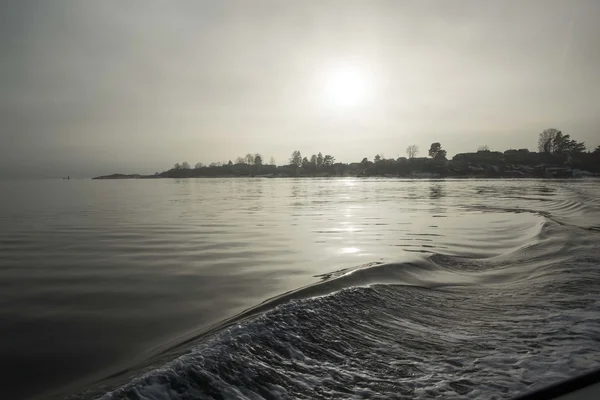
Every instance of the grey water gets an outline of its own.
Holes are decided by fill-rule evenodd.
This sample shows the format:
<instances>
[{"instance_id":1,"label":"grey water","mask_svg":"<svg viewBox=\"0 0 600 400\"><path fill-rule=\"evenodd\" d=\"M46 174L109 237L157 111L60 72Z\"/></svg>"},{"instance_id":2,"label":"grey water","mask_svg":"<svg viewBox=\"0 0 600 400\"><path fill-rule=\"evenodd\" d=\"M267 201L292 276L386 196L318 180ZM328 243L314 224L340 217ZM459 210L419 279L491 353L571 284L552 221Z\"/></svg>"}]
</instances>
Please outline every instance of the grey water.
<instances>
[{"instance_id":1,"label":"grey water","mask_svg":"<svg viewBox=\"0 0 600 400\"><path fill-rule=\"evenodd\" d=\"M434 398L505 398L600 366L600 180L411 180L383 179L239 179L216 179L95 181L84 180L0 181L0 364L3 398L152 399Z\"/></svg>"}]
</instances>

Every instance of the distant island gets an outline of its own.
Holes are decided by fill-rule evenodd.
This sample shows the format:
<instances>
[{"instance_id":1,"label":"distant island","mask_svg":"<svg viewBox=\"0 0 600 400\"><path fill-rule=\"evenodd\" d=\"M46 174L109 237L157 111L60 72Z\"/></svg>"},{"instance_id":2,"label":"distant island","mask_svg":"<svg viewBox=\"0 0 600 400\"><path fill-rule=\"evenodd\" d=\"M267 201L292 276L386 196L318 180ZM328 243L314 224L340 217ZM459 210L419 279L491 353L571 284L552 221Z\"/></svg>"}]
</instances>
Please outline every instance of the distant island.
<instances>
[{"instance_id":1,"label":"distant island","mask_svg":"<svg viewBox=\"0 0 600 400\"><path fill-rule=\"evenodd\" d=\"M272 158L269 163L264 163L261 154L248 154L244 157L238 157L235 162L216 162L206 165L198 162L193 168L186 162L175 164L173 168L163 172L150 175L130 174L115 174L96 177L92 179L146 179L169 178L224 177L340 177L344 176L365 177L379 176L409 178L563 178L587 176L600 176L600 145L593 150L587 150L585 144L571 139L569 134L564 134L556 129L547 129L538 135L538 152L531 152L527 149L510 149L503 152L489 150L488 146L480 146L476 152L462 153L456 154L450 161L446 157L446 153L439 142L431 144L427 157L418 157L419 147L413 144L406 149L407 157L400 157L396 159L385 158L380 153L370 160L366 157L359 162L347 163L337 163L332 155L319 153L308 158L302 156L299 150L293 152L287 164L278 166Z\"/></svg>"},{"instance_id":2,"label":"distant island","mask_svg":"<svg viewBox=\"0 0 600 400\"><path fill-rule=\"evenodd\" d=\"M124 174L116 173L111 175L101 176L93 178L91 179L146 179L155 178L158 176L154 175L150 175L130 174Z\"/></svg>"}]
</instances>

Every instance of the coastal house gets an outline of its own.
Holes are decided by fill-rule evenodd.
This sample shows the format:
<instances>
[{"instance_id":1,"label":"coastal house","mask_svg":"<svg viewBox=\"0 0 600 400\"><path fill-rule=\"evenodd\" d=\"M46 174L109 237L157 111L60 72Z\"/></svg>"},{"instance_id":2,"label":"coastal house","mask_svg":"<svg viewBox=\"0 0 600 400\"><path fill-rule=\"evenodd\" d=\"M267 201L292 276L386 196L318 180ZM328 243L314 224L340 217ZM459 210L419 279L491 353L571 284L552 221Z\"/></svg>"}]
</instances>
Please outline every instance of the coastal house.
<instances>
[{"instance_id":1,"label":"coastal house","mask_svg":"<svg viewBox=\"0 0 600 400\"><path fill-rule=\"evenodd\" d=\"M478 152L462 153L457 154L453 157L452 161L456 163L462 163L470 165L482 166L504 164L504 154L500 152L484 151L476 151Z\"/></svg>"},{"instance_id":2,"label":"coastal house","mask_svg":"<svg viewBox=\"0 0 600 400\"><path fill-rule=\"evenodd\" d=\"M408 162L413 166L417 167L421 167L427 164L429 160L432 160L430 158L426 157L415 157L408 160Z\"/></svg>"},{"instance_id":3,"label":"coastal house","mask_svg":"<svg viewBox=\"0 0 600 400\"><path fill-rule=\"evenodd\" d=\"M363 165L362 164L357 162L353 162L353 163L348 164L348 170L349 174L355 174L362 169L363 169Z\"/></svg>"},{"instance_id":4,"label":"coastal house","mask_svg":"<svg viewBox=\"0 0 600 400\"><path fill-rule=\"evenodd\" d=\"M505 151L504 154L507 155L523 155L528 154L530 153L528 149L524 148L526 149L510 149Z\"/></svg>"}]
</instances>

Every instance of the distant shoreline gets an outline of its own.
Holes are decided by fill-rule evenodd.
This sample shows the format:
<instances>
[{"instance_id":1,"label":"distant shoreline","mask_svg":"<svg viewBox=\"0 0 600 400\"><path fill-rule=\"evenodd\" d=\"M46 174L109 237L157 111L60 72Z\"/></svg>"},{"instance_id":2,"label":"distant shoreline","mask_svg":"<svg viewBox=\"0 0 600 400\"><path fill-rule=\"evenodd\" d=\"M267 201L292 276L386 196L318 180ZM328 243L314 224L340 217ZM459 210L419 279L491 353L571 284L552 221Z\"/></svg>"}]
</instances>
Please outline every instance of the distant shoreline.
<instances>
[{"instance_id":1,"label":"distant shoreline","mask_svg":"<svg viewBox=\"0 0 600 400\"><path fill-rule=\"evenodd\" d=\"M471 175L467 176L463 175L410 175L406 176L392 175L387 174L383 175L302 175L295 176L287 175L257 175L253 176L245 175L228 175L206 176L178 177L130 174L114 174L90 178L93 180L134 180L157 179L221 179L226 178L230 179L234 178L261 179L285 179L294 178L311 179L334 178L390 178L412 180L451 179L466 179L470 180L487 179L534 179L538 180L547 179L569 179L592 178L600 178L600 174L593 174L566 176L521 176L499 175Z\"/></svg>"},{"instance_id":2,"label":"distant shoreline","mask_svg":"<svg viewBox=\"0 0 600 400\"><path fill-rule=\"evenodd\" d=\"M202 178L250 178L254 177L273 178L380 177L408 179L440 179L447 178L462 179L571 178L600 176L600 147L593 152L579 153L573 156L560 154L530 152L526 149L498 152L486 150L480 150L475 153L460 153L454 156L452 160L446 160L444 151L440 156L385 159L378 154L372 162L365 158L360 162L344 163L338 162L331 156L312 155L310 161L306 156L302 159L299 152L295 151L288 165L263 164L261 156L257 154L253 162L251 153L244 159L240 157L236 162L204 164L199 163L192 167L186 162L176 165L169 170L152 174L128 174L118 173L91 178L96 180L115 179Z\"/></svg>"}]
</instances>

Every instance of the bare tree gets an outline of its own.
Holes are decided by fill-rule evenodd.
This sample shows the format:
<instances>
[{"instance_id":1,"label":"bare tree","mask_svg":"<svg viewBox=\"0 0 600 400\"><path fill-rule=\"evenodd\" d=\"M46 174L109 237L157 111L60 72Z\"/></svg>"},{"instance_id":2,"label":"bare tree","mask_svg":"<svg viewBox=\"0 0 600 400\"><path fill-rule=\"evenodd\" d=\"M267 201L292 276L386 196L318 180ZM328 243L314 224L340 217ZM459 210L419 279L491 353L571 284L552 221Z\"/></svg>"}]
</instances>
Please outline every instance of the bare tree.
<instances>
[{"instance_id":1,"label":"bare tree","mask_svg":"<svg viewBox=\"0 0 600 400\"><path fill-rule=\"evenodd\" d=\"M248 153L245 157L246 164L250 165L254 164L254 158L255 158L253 154Z\"/></svg>"},{"instance_id":2,"label":"bare tree","mask_svg":"<svg viewBox=\"0 0 600 400\"><path fill-rule=\"evenodd\" d=\"M190 169L190 166L188 162L186 161L181 164L181 169L185 169L186 170Z\"/></svg>"},{"instance_id":3,"label":"bare tree","mask_svg":"<svg viewBox=\"0 0 600 400\"><path fill-rule=\"evenodd\" d=\"M538 152L543 153L552 153L554 140L557 135L562 133L554 128L545 129L545 130L539 134L538 143Z\"/></svg>"},{"instance_id":4,"label":"bare tree","mask_svg":"<svg viewBox=\"0 0 600 400\"><path fill-rule=\"evenodd\" d=\"M477 148L478 153L479 152L486 151L490 151L489 146L487 145L482 145Z\"/></svg>"},{"instance_id":5,"label":"bare tree","mask_svg":"<svg viewBox=\"0 0 600 400\"><path fill-rule=\"evenodd\" d=\"M419 147L418 146L413 144L407 147L406 152L408 156L408 158L414 158L418 155L419 151Z\"/></svg>"},{"instance_id":6,"label":"bare tree","mask_svg":"<svg viewBox=\"0 0 600 400\"><path fill-rule=\"evenodd\" d=\"M271 156L270 159L269 164L273 166L277 165L276 164L276 161L274 157Z\"/></svg>"},{"instance_id":7,"label":"bare tree","mask_svg":"<svg viewBox=\"0 0 600 400\"><path fill-rule=\"evenodd\" d=\"M245 158L243 157L237 157L235 163L236 164L245 164L246 162Z\"/></svg>"},{"instance_id":8,"label":"bare tree","mask_svg":"<svg viewBox=\"0 0 600 400\"><path fill-rule=\"evenodd\" d=\"M194 168L196 169L200 169L204 167L204 164L200 162L196 163Z\"/></svg>"}]
</instances>

